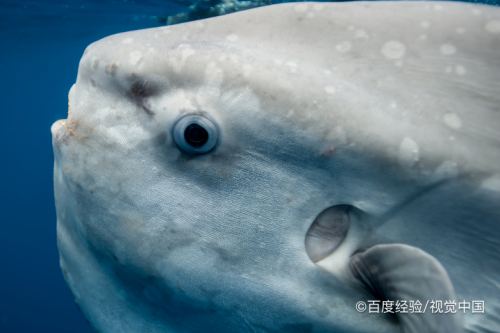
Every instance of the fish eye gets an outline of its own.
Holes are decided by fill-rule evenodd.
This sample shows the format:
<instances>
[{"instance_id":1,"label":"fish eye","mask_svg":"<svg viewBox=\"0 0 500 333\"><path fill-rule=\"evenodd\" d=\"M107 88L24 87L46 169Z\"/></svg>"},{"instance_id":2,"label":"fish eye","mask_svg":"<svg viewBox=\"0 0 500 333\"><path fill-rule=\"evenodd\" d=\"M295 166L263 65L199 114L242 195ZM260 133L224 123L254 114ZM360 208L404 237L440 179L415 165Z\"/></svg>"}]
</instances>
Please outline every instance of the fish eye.
<instances>
[{"instance_id":1,"label":"fish eye","mask_svg":"<svg viewBox=\"0 0 500 333\"><path fill-rule=\"evenodd\" d=\"M219 131L217 126L214 121L203 115L197 114L189 114L183 116L176 121L173 127L172 134L174 140L178 148L185 153L193 155L205 154L213 150L218 143Z\"/></svg>"}]
</instances>

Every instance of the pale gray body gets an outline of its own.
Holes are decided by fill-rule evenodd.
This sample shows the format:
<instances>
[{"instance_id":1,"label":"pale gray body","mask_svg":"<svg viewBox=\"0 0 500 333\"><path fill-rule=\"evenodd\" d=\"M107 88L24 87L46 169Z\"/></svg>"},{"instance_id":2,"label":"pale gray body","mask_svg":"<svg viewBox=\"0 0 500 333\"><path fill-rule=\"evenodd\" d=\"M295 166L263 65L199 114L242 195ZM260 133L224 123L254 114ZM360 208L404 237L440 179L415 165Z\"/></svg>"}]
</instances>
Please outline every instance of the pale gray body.
<instances>
[{"instance_id":1,"label":"pale gray body","mask_svg":"<svg viewBox=\"0 0 500 333\"><path fill-rule=\"evenodd\" d=\"M494 7L456 3L410 2L291 4L271 6L197 22L114 35L90 45L81 60L77 82L70 91L68 120L54 123L55 185L61 267L79 305L97 330L104 332L350 332L494 332L499 330L500 286L500 10ZM395 321L393 317L356 312L355 302L374 298L382 296L446 297L486 301L486 315L410 316ZM305 236L315 218L325 207L350 204L364 213L353 221L345 239L331 255L313 264L304 247ZM220 128L220 142L213 152L195 157L184 155L172 141L171 129L179 115L200 111L210 116Z\"/></svg>"}]
</instances>

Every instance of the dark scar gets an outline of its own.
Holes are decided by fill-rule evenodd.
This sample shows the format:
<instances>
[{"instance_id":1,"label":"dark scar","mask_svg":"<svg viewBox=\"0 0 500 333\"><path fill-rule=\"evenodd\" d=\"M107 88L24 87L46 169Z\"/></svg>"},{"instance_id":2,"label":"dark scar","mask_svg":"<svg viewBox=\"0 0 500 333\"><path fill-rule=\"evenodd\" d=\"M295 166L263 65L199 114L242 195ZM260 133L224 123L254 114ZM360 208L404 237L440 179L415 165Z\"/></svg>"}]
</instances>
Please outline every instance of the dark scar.
<instances>
[{"instance_id":1,"label":"dark scar","mask_svg":"<svg viewBox=\"0 0 500 333\"><path fill-rule=\"evenodd\" d=\"M158 93L159 91L158 87L152 83L148 81L144 80L137 80L136 78L132 78L133 81L126 95L131 99L145 111L145 113L151 116L154 116L154 112L144 104L144 99L145 99Z\"/></svg>"}]
</instances>

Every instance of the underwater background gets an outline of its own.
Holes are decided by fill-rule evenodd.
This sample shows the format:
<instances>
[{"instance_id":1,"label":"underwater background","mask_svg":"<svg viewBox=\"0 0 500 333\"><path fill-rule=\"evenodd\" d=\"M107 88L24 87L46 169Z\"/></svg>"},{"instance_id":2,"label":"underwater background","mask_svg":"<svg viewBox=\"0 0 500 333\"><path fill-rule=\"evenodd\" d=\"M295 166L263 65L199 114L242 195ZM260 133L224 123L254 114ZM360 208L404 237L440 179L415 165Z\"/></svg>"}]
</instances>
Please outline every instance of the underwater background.
<instances>
[{"instance_id":1,"label":"underwater background","mask_svg":"<svg viewBox=\"0 0 500 333\"><path fill-rule=\"evenodd\" d=\"M50 126L55 120L66 117L68 91L76 77L80 57L88 44L107 35L124 31L178 23L284 1L255 0L251 1L228 0L170 1L151 0L27 1L0 0L0 90L1 102L0 141L2 145L2 158L0 170L2 176L1 203L0 251L2 260L0 275L0 332L65 332L80 333L93 331L80 312L60 272L56 242L56 221L52 182L53 155L51 145ZM499 5L499 0L487 0L480 2Z\"/></svg>"}]
</instances>

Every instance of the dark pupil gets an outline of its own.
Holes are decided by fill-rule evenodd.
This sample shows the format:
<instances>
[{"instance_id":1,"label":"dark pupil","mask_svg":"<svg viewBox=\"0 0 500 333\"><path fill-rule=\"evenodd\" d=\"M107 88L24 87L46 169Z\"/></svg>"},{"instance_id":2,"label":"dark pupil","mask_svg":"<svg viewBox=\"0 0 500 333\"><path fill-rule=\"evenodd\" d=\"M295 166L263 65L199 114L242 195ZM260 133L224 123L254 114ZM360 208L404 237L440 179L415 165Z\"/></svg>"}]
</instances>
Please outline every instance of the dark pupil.
<instances>
[{"instance_id":1,"label":"dark pupil","mask_svg":"<svg viewBox=\"0 0 500 333\"><path fill-rule=\"evenodd\" d=\"M191 125L187 126L184 132L184 137L187 143L194 147L200 147L204 145L208 140L208 132L201 126L197 124L189 124Z\"/></svg>"}]
</instances>

